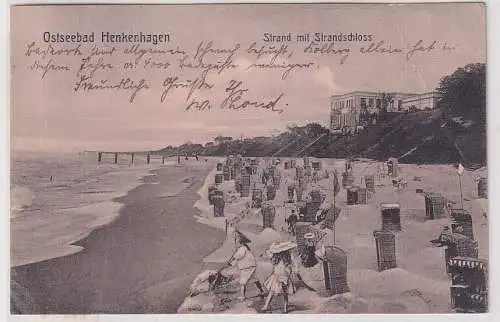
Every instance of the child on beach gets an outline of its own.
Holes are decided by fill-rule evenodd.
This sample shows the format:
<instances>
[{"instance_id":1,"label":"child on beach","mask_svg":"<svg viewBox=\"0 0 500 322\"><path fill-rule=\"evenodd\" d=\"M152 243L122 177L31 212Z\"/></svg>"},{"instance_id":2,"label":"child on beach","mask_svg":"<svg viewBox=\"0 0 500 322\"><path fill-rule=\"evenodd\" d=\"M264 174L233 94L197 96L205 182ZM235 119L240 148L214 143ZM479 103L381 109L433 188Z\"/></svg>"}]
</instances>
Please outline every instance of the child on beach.
<instances>
[{"instance_id":1,"label":"child on beach","mask_svg":"<svg viewBox=\"0 0 500 322\"><path fill-rule=\"evenodd\" d=\"M259 295L262 296L263 292L261 284L255 276L256 268L256 261L254 256L251 251L250 247L247 245L252 241L243 234L237 230L236 231L238 248L237 249L228 262L227 267L232 266L237 266L241 275L239 279L241 295L238 299L242 301L246 299L246 292L248 283L251 279L255 279L255 283L259 291Z\"/></svg>"},{"instance_id":2,"label":"child on beach","mask_svg":"<svg viewBox=\"0 0 500 322\"><path fill-rule=\"evenodd\" d=\"M271 260L273 264L273 272L266 280L264 284L265 287L269 292L268 296L264 305L261 309L263 311L267 311L272 298L276 295L283 295L284 299L284 313L288 313L288 295L295 292L291 279L292 269L291 249L295 248L297 245L291 242L283 242L281 243L273 243L270 247L269 251L271 254Z\"/></svg>"}]
</instances>

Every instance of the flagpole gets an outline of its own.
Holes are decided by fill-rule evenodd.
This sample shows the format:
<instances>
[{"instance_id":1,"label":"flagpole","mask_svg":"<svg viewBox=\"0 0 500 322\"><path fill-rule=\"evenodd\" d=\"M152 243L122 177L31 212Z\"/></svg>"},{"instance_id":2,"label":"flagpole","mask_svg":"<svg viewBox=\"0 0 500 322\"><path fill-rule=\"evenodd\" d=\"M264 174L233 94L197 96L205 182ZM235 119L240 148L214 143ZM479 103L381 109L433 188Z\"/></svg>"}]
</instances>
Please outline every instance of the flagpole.
<instances>
[{"instance_id":1,"label":"flagpole","mask_svg":"<svg viewBox=\"0 0 500 322\"><path fill-rule=\"evenodd\" d=\"M333 242L335 246L336 244L336 220L335 216L336 212L336 201L335 186L334 188L333 205L334 222L333 225Z\"/></svg>"},{"instance_id":2,"label":"flagpole","mask_svg":"<svg viewBox=\"0 0 500 322\"><path fill-rule=\"evenodd\" d=\"M333 242L335 246L336 244L336 220L339 218L335 218L336 214L336 196L337 192L336 190L339 183L338 182L338 176L336 170L334 172L334 178L333 197L333 213L334 217L333 230Z\"/></svg>"},{"instance_id":3,"label":"flagpole","mask_svg":"<svg viewBox=\"0 0 500 322\"><path fill-rule=\"evenodd\" d=\"M462 179L461 181L462 175L465 169L463 167L461 163L459 163L458 167L457 172L459 176L459 180L460 194L460 199L462 211L464 209L463 206L463 198L462 183Z\"/></svg>"},{"instance_id":4,"label":"flagpole","mask_svg":"<svg viewBox=\"0 0 500 322\"><path fill-rule=\"evenodd\" d=\"M463 199L462 184L461 177L463 176L459 175L459 179L460 193L461 208L462 210L464 209L463 204Z\"/></svg>"}]
</instances>

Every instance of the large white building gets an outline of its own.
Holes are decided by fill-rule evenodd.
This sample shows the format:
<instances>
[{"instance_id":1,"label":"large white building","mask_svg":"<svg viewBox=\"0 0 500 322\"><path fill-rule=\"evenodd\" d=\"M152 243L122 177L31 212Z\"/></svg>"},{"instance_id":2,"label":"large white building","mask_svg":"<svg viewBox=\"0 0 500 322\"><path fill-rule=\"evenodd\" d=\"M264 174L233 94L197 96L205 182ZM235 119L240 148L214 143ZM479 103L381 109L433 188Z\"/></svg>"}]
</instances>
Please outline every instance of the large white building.
<instances>
[{"instance_id":1,"label":"large white building","mask_svg":"<svg viewBox=\"0 0 500 322\"><path fill-rule=\"evenodd\" d=\"M417 110L436 109L440 98L440 97L438 92L431 92L419 94L405 98L402 103L402 110L404 111Z\"/></svg>"},{"instance_id":2,"label":"large white building","mask_svg":"<svg viewBox=\"0 0 500 322\"><path fill-rule=\"evenodd\" d=\"M385 93L379 92L359 91L355 91L341 95L335 95L331 97L330 114L330 130L334 132L354 132L360 123L360 116L377 114L386 106L387 112L403 112L416 109L420 110L436 108L439 98L437 92L432 92L420 94L395 92Z\"/></svg>"}]
</instances>

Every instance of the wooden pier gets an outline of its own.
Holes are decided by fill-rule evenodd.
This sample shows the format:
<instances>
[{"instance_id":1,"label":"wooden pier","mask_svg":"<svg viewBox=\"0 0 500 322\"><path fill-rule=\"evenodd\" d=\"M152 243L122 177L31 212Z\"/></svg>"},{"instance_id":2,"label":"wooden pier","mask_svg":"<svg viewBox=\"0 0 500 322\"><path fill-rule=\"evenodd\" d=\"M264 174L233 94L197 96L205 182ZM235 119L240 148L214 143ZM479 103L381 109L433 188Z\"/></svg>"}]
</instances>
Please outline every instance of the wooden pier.
<instances>
[{"instance_id":1,"label":"wooden pier","mask_svg":"<svg viewBox=\"0 0 500 322\"><path fill-rule=\"evenodd\" d=\"M136 157L141 156L145 157L146 164L151 164L152 159L161 159L161 164L165 164L165 160L170 157L174 157L177 155L169 155L154 151L91 151L87 150L83 153L95 153L97 157L97 162L100 163L104 162L103 159L104 156L109 156L109 155L113 156L114 164L118 164L119 158L121 156L126 156L126 158L130 160L130 165L135 165L133 164L137 161Z\"/></svg>"}]
</instances>

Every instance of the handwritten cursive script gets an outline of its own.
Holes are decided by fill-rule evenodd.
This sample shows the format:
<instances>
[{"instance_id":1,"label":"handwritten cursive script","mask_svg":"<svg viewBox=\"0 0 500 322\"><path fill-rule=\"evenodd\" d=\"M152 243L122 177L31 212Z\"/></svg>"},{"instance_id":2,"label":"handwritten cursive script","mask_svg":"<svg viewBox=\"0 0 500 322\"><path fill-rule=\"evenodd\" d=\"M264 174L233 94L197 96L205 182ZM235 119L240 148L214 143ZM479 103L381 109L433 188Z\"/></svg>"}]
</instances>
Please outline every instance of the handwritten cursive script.
<instances>
[{"instance_id":1,"label":"handwritten cursive script","mask_svg":"<svg viewBox=\"0 0 500 322\"><path fill-rule=\"evenodd\" d=\"M171 90L181 88L186 88L189 90L186 99L188 102L196 90L200 90L205 89L210 90L215 86L206 81L206 71L199 76L193 80L187 80L184 82L180 82L178 76L169 77L165 78L162 84L164 88L163 92L161 96L161 102L165 102L168 94Z\"/></svg>"},{"instance_id":2,"label":"handwritten cursive script","mask_svg":"<svg viewBox=\"0 0 500 322\"><path fill-rule=\"evenodd\" d=\"M434 41L429 44L425 44L423 40L419 40L415 45L411 46L406 55L406 59L408 60L418 53L423 53L430 52L436 49L436 45L437 41Z\"/></svg>"},{"instance_id":3,"label":"handwritten cursive script","mask_svg":"<svg viewBox=\"0 0 500 322\"><path fill-rule=\"evenodd\" d=\"M52 77L64 77L74 93L86 93L107 92L125 96L129 103L135 103L139 93L149 92L164 105L183 105L184 111L209 111L218 108L226 111L259 110L280 113L286 112L287 89L283 86L276 86L279 90L268 99L260 98L257 86L267 86L262 82L256 83L257 74L265 73L265 81L272 82L286 81L286 85L304 77L312 77L311 85L317 82L317 71L325 67L332 68L350 63L354 56L376 62L377 57L383 56L409 60L415 57L440 52L450 55L458 45L439 40L410 42L406 45L395 45L389 40L382 39L365 42L333 42L311 41L305 37L303 42L269 42L261 43L257 41L228 43L221 44L213 40L203 40L195 42L192 47L173 46L169 44L155 46L141 43L114 44L72 43L44 43L28 42L24 48L23 59L29 63L25 66L42 81ZM148 99L148 95L140 95L141 99Z\"/></svg>"},{"instance_id":4,"label":"handwritten cursive script","mask_svg":"<svg viewBox=\"0 0 500 322\"><path fill-rule=\"evenodd\" d=\"M66 71L70 70L70 67L66 65L61 65L55 64L55 60L51 58L45 63L38 61L40 60L35 60L34 63L30 67L31 70L37 71L41 72L41 79L44 79L47 74L51 71L57 72L62 71Z\"/></svg>"},{"instance_id":5,"label":"handwritten cursive script","mask_svg":"<svg viewBox=\"0 0 500 322\"><path fill-rule=\"evenodd\" d=\"M130 78L123 78L117 82L112 82L106 79L102 79L98 81L93 81L92 77L82 75L79 80L75 83L74 90L75 92L82 91L96 91L111 90L118 91L123 90L128 91L133 93L130 95L129 102L131 103L133 102L138 92L145 89L149 89L151 87L144 78L140 79L139 81L135 81Z\"/></svg>"},{"instance_id":6,"label":"handwritten cursive script","mask_svg":"<svg viewBox=\"0 0 500 322\"><path fill-rule=\"evenodd\" d=\"M280 93L275 99L265 102L252 101L243 99L244 94L248 93L248 89L242 87L243 81L231 80L225 90L228 95L221 104L221 109L239 110L249 108L259 108L277 112L281 114L284 110L277 105L284 95L283 93Z\"/></svg>"},{"instance_id":7,"label":"handwritten cursive script","mask_svg":"<svg viewBox=\"0 0 500 322\"><path fill-rule=\"evenodd\" d=\"M252 68L267 69L282 69L284 70L281 75L281 80L285 80L290 74L294 69L306 69L310 68L316 64L314 62L302 63L294 63L278 62L274 61L276 62L264 63L255 63L250 65L247 69L247 70Z\"/></svg>"}]
</instances>

